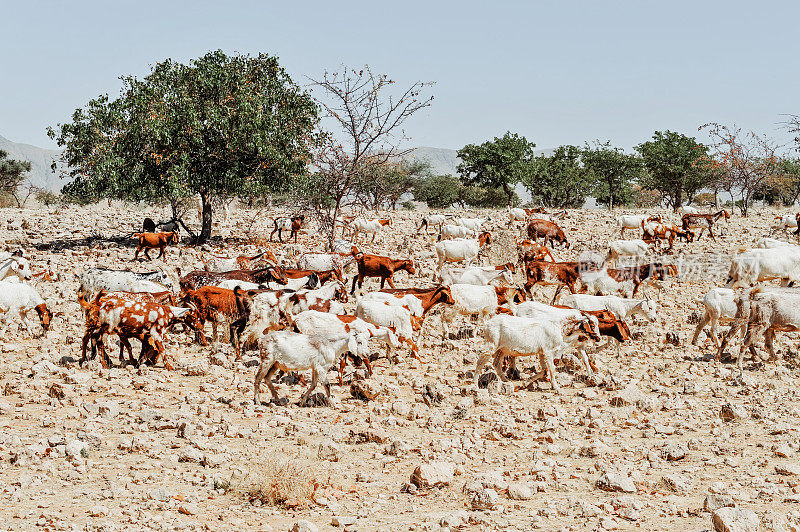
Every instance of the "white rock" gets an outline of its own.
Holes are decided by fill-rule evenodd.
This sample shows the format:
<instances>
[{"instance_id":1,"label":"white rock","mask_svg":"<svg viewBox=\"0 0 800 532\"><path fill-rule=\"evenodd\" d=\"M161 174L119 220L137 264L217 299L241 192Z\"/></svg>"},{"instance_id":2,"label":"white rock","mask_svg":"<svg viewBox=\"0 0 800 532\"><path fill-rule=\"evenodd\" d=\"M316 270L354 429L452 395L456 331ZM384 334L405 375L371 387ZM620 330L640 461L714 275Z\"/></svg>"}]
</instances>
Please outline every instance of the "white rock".
<instances>
[{"instance_id":1,"label":"white rock","mask_svg":"<svg viewBox=\"0 0 800 532\"><path fill-rule=\"evenodd\" d=\"M760 528L760 519L756 513L751 510L742 508L723 507L719 509L712 514L712 528L713 532L758 532Z\"/></svg>"}]
</instances>

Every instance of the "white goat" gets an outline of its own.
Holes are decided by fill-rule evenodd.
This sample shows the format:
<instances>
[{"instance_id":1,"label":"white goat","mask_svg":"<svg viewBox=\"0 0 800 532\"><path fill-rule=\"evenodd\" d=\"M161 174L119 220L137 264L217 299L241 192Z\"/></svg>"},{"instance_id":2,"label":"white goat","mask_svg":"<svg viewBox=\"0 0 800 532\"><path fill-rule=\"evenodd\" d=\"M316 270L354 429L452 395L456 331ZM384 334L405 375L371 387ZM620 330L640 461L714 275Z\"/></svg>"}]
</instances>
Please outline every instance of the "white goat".
<instances>
[{"instance_id":1,"label":"white goat","mask_svg":"<svg viewBox=\"0 0 800 532\"><path fill-rule=\"evenodd\" d=\"M23 283L0 281L0 313L3 323L0 337L4 338L12 314L19 315L29 335L33 336L30 321L27 316L28 311L35 310L40 318L44 331L48 331L52 315L44 300L34 288Z\"/></svg>"},{"instance_id":2,"label":"white goat","mask_svg":"<svg viewBox=\"0 0 800 532\"><path fill-rule=\"evenodd\" d=\"M413 332L412 315L407 306L394 305L387 301L368 300L364 301L362 297L357 303L355 315L359 318L376 326L393 328L397 335L399 341L404 342L410 345L413 357L418 358L417 351L419 350L413 340Z\"/></svg>"},{"instance_id":3,"label":"white goat","mask_svg":"<svg viewBox=\"0 0 800 532\"><path fill-rule=\"evenodd\" d=\"M509 220L508 224L511 225L515 221L523 221L527 220L528 216L524 209L520 208L515 208L509 207L508 210L509 216Z\"/></svg>"},{"instance_id":4,"label":"white goat","mask_svg":"<svg viewBox=\"0 0 800 532\"><path fill-rule=\"evenodd\" d=\"M747 286L769 280L781 279L781 286L786 286L792 281L796 282L800 281L800 247L794 246L784 246L775 248L761 249L754 249L740 254L733 257L729 271L729 277L725 288L735 288L741 286Z\"/></svg>"},{"instance_id":5,"label":"white goat","mask_svg":"<svg viewBox=\"0 0 800 532\"><path fill-rule=\"evenodd\" d=\"M240 342L242 346L252 345L256 343L262 335L269 331L276 330L281 328L281 303L279 299L278 293L269 291L256 294L253 298L247 323L240 337Z\"/></svg>"},{"instance_id":6,"label":"white goat","mask_svg":"<svg viewBox=\"0 0 800 532\"><path fill-rule=\"evenodd\" d=\"M657 321L658 317L657 307L656 303L648 299L639 300L622 298L611 295L600 296L581 294L569 294L562 298L561 303L566 306L584 311L590 311L607 310L614 314L618 320L627 320L627 318L638 314L643 316L649 321L653 322Z\"/></svg>"},{"instance_id":7,"label":"white goat","mask_svg":"<svg viewBox=\"0 0 800 532\"><path fill-rule=\"evenodd\" d=\"M706 293L701 301L705 309L704 316L698 324L695 331L691 344L696 345L697 340L701 332L706 325L710 323L710 331L709 335L716 347L719 347L720 343L716 330L717 325L720 318L733 319L736 313L736 296L734 290L725 288L713 288Z\"/></svg>"},{"instance_id":8,"label":"white goat","mask_svg":"<svg viewBox=\"0 0 800 532\"><path fill-rule=\"evenodd\" d=\"M630 229L637 230L641 228L642 222L648 221L651 218L656 218L661 222L661 216L653 216L646 214L639 214L637 215L622 215L617 218L618 225L620 229L620 235L623 236L626 229Z\"/></svg>"},{"instance_id":9,"label":"white goat","mask_svg":"<svg viewBox=\"0 0 800 532\"><path fill-rule=\"evenodd\" d=\"M501 380L506 380L501 365L504 356L514 357L539 355L541 370L533 379L535 381L549 375L553 390L557 392L559 388L555 373L554 356L569 349L572 342L579 340L581 336L587 336L596 340L600 338L591 328L591 322L586 318L568 322L564 328L549 320L541 320L500 314L490 319L482 329L481 334L494 348L480 357L476 363L475 380L479 378L481 371L491 357L494 356L494 367Z\"/></svg>"},{"instance_id":10,"label":"white goat","mask_svg":"<svg viewBox=\"0 0 800 532\"><path fill-rule=\"evenodd\" d=\"M460 225L449 224L445 224L441 226L439 234L439 239L442 240L450 238L466 238L475 236L476 231Z\"/></svg>"},{"instance_id":11,"label":"white goat","mask_svg":"<svg viewBox=\"0 0 800 532\"><path fill-rule=\"evenodd\" d=\"M140 292L153 293L171 290L172 281L166 273L159 271L155 272L139 273L123 270L112 270L104 268L89 268L77 276L80 283L79 292L89 299L102 290L111 291Z\"/></svg>"},{"instance_id":12,"label":"white goat","mask_svg":"<svg viewBox=\"0 0 800 532\"><path fill-rule=\"evenodd\" d=\"M769 249L789 246L793 247L797 247L796 245L772 238L768 237L760 238L756 243L756 248L763 249Z\"/></svg>"},{"instance_id":13,"label":"white goat","mask_svg":"<svg viewBox=\"0 0 800 532\"><path fill-rule=\"evenodd\" d=\"M377 233L382 231L383 227L391 224L391 219L371 219L357 218L350 223L348 227L351 231L351 237L353 242L356 242L359 233L366 233L364 234L373 233L372 241L374 242Z\"/></svg>"},{"instance_id":14,"label":"white goat","mask_svg":"<svg viewBox=\"0 0 800 532\"><path fill-rule=\"evenodd\" d=\"M347 254L331 253L305 253L298 258L297 263L297 268L307 270L320 272L346 268L350 264L356 260L350 254L352 244L347 250Z\"/></svg>"},{"instance_id":15,"label":"white goat","mask_svg":"<svg viewBox=\"0 0 800 532\"><path fill-rule=\"evenodd\" d=\"M13 255L0 262L0 281L8 278L15 277L20 281L32 279L32 273L29 262L28 260L21 256Z\"/></svg>"},{"instance_id":16,"label":"white goat","mask_svg":"<svg viewBox=\"0 0 800 532\"><path fill-rule=\"evenodd\" d=\"M627 256L640 257L646 255L649 250L652 249L652 245L648 244L644 241L640 239L636 239L632 240L617 240L609 242L609 249L607 259L615 261L622 256Z\"/></svg>"},{"instance_id":17,"label":"white goat","mask_svg":"<svg viewBox=\"0 0 800 532\"><path fill-rule=\"evenodd\" d=\"M573 308L567 309L559 308L536 301L527 301L517 304L509 299L508 305L514 316L544 320L549 320L562 328L572 321L579 321L585 319L581 311ZM590 377L594 374L590 360L586 351L585 342L581 342L577 347L582 361ZM599 326L597 318L593 316L589 316L592 326L596 331L599 337Z\"/></svg>"},{"instance_id":18,"label":"white goat","mask_svg":"<svg viewBox=\"0 0 800 532\"><path fill-rule=\"evenodd\" d=\"M441 229L448 217L448 215L438 214L430 214L422 217L420 225L417 229L417 234L424 227L427 235L428 233L428 228L431 227Z\"/></svg>"},{"instance_id":19,"label":"white goat","mask_svg":"<svg viewBox=\"0 0 800 532\"><path fill-rule=\"evenodd\" d=\"M456 225L460 225L469 229L477 233L481 228L484 223L490 221L489 217L484 218L480 217L478 218L456 218L455 221Z\"/></svg>"},{"instance_id":20,"label":"white goat","mask_svg":"<svg viewBox=\"0 0 800 532\"><path fill-rule=\"evenodd\" d=\"M459 284L488 285L498 281L503 282L509 285L513 284L513 273L508 269L502 269L498 270L491 267L487 268L479 267L469 267L467 268L451 268L443 272L440 277L442 284L446 285Z\"/></svg>"},{"instance_id":21,"label":"white goat","mask_svg":"<svg viewBox=\"0 0 800 532\"><path fill-rule=\"evenodd\" d=\"M348 298L345 286L340 281L335 281L316 289L310 290L300 290L296 292L286 294L281 297L281 306L287 314L296 314L303 311L309 310L311 307L335 300L346 302Z\"/></svg>"},{"instance_id":22,"label":"white goat","mask_svg":"<svg viewBox=\"0 0 800 532\"><path fill-rule=\"evenodd\" d=\"M421 300L413 295L412 294L408 294L398 297L394 294L383 292L369 292L360 297L359 300L364 301L375 301L388 302L389 304L398 306L405 307L410 311L412 315L419 317L423 315L424 311Z\"/></svg>"},{"instance_id":23,"label":"white goat","mask_svg":"<svg viewBox=\"0 0 800 532\"><path fill-rule=\"evenodd\" d=\"M257 283L253 283L248 281L232 279L225 279L216 284L217 287L232 290L237 286L243 290L251 290L262 289L266 288L265 286Z\"/></svg>"},{"instance_id":24,"label":"white goat","mask_svg":"<svg viewBox=\"0 0 800 532\"><path fill-rule=\"evenodd\" d=\"M797 229L797 215L793 214L787 214L787 215L776 217L778 224L772 229L773 233L779 230L783 230L785 234L788 229Z\"/></svg>"},{"instance_id":25,"label":"white goat","mask_svg":"<svg viewBox=\"0 0 800 532\"><path fill-rule=\"evenodd\" d=\"M466 266L470 266L472 262L476 260L481 249L484 245L491 244L491 236L489 232L484 232L479 235L478 240L468 239L462 239L444 240L436 243L435 248L438 259L438 271L441 272L442 267L445 262L465 262Z\"/></svg>"},{"instance_id":26,"label":"white goat","mask_svg":"<svg viewBox=\"0 0 800 532\"><path fill-rule=\"evenodd\" d=\"M341 354L347 351L357 354L367 351L366 335L351 332L327 335L319 334L313 336L286 331L271 331L259 339L261 363L256 373L254 383L254 403L260 404L260 384L264 378L275 402L280 401L272 380L273 374L279 370L290 372L312 369L312 380L310 386L302 395L299 404L304 405L320 380L324 386L326 394L330 399L330 388L327 373Z\"/></svg>"},{"instance_id":27,"label":"white goat","mask_svg":"<svg viewBox=\"0 0 800 532\"><path fill-rule=\"evenodd\" d=\"M683 205L677 210L683 214L700 214L700 209L696 207L687 205Z\"/></svg>"}]
</instances>

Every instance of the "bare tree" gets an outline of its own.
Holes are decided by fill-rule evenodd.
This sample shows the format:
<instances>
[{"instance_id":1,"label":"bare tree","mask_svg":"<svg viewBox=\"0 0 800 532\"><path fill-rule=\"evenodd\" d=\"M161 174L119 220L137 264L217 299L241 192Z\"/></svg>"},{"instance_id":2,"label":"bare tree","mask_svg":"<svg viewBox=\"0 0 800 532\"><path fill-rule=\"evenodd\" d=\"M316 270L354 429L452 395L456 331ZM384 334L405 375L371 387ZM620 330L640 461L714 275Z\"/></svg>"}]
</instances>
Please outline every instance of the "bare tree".
<instances>
[{"instance_id":1,"label":"bare tree","mask_svg":"<svg viewBox=\"0 0 800 532\"><path fill-rule=\"evenodd\" d=\"M716 123L709 123L700 128L708 130L716 162L721 173L721 187L729 192L732 198L734 189L738 189L741 200L740 211L746 217L755 192L761 188L769 178L779 172L780 159L776 154L778 148L775 143L764 135L760 135L751 131L747 132L736 126L728 126Z\"/></svg>"},{"instance_id":2,"label":"bare tree","mask_svg":"<svg viewBox=\"0 0 800 532\"><path fill-rule=\"evenodd\" d=\"M319 89L316 98L325 113L327 132L317 151L314 163L318 170L301 188L306 192L307 203L316 212L332 247L337 224L340 220L343 207L358 201L353 192L358 182L371 175L380 175L379 169L397 162L412 150L400 148L407 139L402 127L405 121L418 111L430 105L434 96L424 96L423 92L432 83L417 81L404 90L393 90L396 83L384 74L375 74L368 66L359 70L344 68L337 72L326 72L321 79L311 80L315 88ZM338 133L333 133L332 128L339 129Z\"/></svg>"}]
</instances>

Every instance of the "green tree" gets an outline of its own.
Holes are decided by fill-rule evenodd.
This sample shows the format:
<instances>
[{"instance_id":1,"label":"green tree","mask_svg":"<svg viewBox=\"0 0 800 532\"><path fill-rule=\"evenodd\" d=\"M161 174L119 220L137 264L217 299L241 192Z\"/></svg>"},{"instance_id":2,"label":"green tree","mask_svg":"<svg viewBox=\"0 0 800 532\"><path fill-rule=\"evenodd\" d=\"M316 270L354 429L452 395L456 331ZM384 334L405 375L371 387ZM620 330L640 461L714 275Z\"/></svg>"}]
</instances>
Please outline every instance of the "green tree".
<instances>
[{"instance_id":1,"label":"green tree","mask_svg":"<svg viewBox=\"0 0 800 532\"><path fill-rule=\"evenodd\" d=\"M397 163L390 163L367 168L365 174L360 176L354 186L354 194L359 202L369 209L377 210L384 206L394 209L402 196L411 191L422 177L430 175L430 166L427 162L403 160Z\"/></svg>"},{"instance_id":2,"label":"green tree","mask_svg":"<svg viewBox=\"0 0 800 532\"><path fill-rule=\"evenodd\" d=\"M450 175L435 175L420 179L415 185L413 191L414 200L424 202L431 208L445 208L459 201L459 196L462 185L458 177Z\"/></svg>"},{"instance_id":3,"label":"green tree","mask_svg":"<svg viewBox=\"0 0 800 532\"><path fill-rule=\"evenodd\" d=\"M641 174L642 166L641 161L637 156L625 153L619 148L613 147L609 142L601 143L597 142L594 147L586 145L581 154L581 158L593 184L593 194L598 201L608 206L611 211L614 206L630 203L633 198L633 192L632 184Z\"/></svg>"},{"instance_id":4,"label":"green tree","mask_svg":"<svg viewBox=\"0 0 800 532\"><path fill-rule=\"evenodd\" d=\"M800 160L796 159L782 159L778 162L776 171L766 177L764 181L753 194L753 200L762 200L774 205L792 205L797 201L800 196Z\"/></svg>"},{"instance_id":5,"label":"green tree","mask_svg":"<svg viewBox=\"0 0 800 532\"><path fill-rule=\"evenodd\" d=\"M552 155L540 155L534 158L522 180L523 183L530 193L534 202L539 202L548 207L559 208L578 208L582 206L591 190L590 174L581 163L581 149L575 146L567 145L556 148Z\"/></svg>"},{"instance_id":6,"label":"green tree","mask_svg":"<svg viewBox=\"0 0 800 532\"><path fill-rule=\"evenodd\" d=\"M25 177L25 174L31 170L31 163L28 161L21 161L9 159L7 152L0 150L0 194L13 197L18 207L22 207L23 201L20 200L19 191L21 185Z\"/></svg>"},{"instance_id":7,"label":"green tree","mask_svg":"<svg viewBox=\"0 0 800 532\"><path fill-rule=\"evenodd\" d=\"M509 205L508 197L505 191L502 187L488 188L462 185L459 190L459 197L458 201L462 206L467 205L474 208L499 208ZM519 204L519 199L515 192L512 191L512 204Z\"/></svg>"},{"instance_id":8,"label":"green tree","mask_svg":"<svg viewBox=\"0 0 800 532\"><path fill-rule=\"evenodd\" d=\"M299 87L279 65L277 58L263 54L253 57L245 55L228 56L220 50L183 64L169 60L156 64L143 80L128 76L121 78L123 86L119 98L112 100L104 94L74 112L71 122L49 129L49 134L64 150L62 158L74 180L64 192L93 200L109 197L138 201L186 198L198 194L202 203L202 226L198 242L205 242L212 232L212 200L219 197L259 195L286 188L306 171L316 139L317 107L310 95Z\"/></svg>"},{"instance_id":9,"label":"green tree","mask_svg":"<svg viewBox=\"0 0 800 532\"><path fill-rule=\"evenodd\" d=\"M478 145L470 144L463 147L457 153L462 162L458 165L457 169L465 185L479 186L487 189L502 188L507 197L509 206L513 203L514 195L513 186L522 180L529 169L534 157L535 144L530 142L523 136L508 132L502 137L496 137L492 140Z\"/></svg>"},{"instance_id":10,"label":"green tree","mask_svg":"<svg viewBox=\"0 0 800 532\"><path fill-rule=\"evenodd\" d=\"M676 210L683 204L684 196L690 199L697 192L711 182L714 177L713 173L709 170L710 160L707 147L697 142L695 138L667 130L666 132L656 131L651 140L638 145L635 149L641 154L645 168L649 171L641 174L640 184L645 188L657 190L667 197L671 206Z\"/></svg>"}]
</instances>

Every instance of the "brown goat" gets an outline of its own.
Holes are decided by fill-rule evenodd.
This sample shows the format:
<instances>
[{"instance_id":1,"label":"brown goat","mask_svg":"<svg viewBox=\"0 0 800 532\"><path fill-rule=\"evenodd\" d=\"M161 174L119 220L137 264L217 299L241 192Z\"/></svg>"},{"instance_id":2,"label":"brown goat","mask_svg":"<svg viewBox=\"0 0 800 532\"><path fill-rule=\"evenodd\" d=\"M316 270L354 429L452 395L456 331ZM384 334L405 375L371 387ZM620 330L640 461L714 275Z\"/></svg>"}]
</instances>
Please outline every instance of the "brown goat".
<instances>
[{"instance_id":1,"label":"brown goat","mask_svg":"<svg viewBox=\"0 0 800 532\"><path fill-rule=\"evenodd\" d=\"M553 222L545 220L535 219L527 225L527 232L528 238L535 242L540 237L544 238L545 246L550 246L554 241L564 245L569 249L569 244L562 228Z\"/></svg>"},{"instance_id":2,"label":"brown goat","mask_svg":"<svg viewBox=\"0 0 800 532\"><path fill-rule=\"evenodd\" d=\"M351 294L355 292L357 283L359 288L362 288L364 279L368 277L381 277L381 283L380 288L383 289L384 285L387 281L391 288L395 288L392 278L393 274L397 271L403 270L412 275L416 272L412 259L393 259L383 256L367 254L359 252L354 248L354 255L359 273L354 277Z\"/></svg>"},{"instance_id":3,"label":"brown goat","mask_svg":"<svg viewBox=\"0 0 800 532\"><path fill-rule=\"evenodd\" d=\"M164 256L166 246L172 243L178 244L179 240L179 236L177 232L166 232L164 233L135 233L134 235L138 240L138 245L133 260L137 260L139 253L144 249L144 255L148 260L152 260L148 253L150 249L160 249L160 255L155 258L160 258Z\"/></svg>"}]
</instances>

